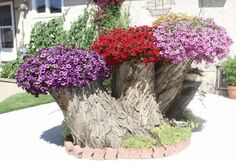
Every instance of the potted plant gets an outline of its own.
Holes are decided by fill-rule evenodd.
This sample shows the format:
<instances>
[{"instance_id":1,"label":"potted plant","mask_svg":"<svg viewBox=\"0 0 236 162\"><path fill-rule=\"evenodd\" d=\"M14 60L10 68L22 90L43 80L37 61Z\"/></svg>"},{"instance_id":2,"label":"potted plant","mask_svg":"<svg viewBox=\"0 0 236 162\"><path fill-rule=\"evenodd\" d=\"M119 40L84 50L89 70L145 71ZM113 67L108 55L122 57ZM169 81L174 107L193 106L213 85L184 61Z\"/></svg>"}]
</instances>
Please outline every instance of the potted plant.
<instances>
[{"instance_id":1,"label":"potted plant","mask_svg":"<svg viewBox=\"0 0 236 162\"><path fill-rule=\"evenodd\" d=\"M229 97L233 99L236 99L236 57L230 57L228 58L224 61L222 63L222 70L225 78L227 82L228 86L227 85Z\"/></svg>"}]
</instances>

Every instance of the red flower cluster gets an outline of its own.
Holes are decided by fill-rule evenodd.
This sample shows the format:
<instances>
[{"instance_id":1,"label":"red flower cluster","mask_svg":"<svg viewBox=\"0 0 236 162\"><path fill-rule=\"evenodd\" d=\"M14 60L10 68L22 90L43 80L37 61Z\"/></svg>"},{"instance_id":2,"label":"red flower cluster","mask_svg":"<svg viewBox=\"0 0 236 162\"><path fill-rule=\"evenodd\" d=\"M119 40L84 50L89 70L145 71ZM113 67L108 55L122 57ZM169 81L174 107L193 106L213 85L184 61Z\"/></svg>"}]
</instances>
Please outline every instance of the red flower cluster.
<instances>
[{"instance_id":1,"label":"red flower cluster","mask_svg":"<svg viewBox=\"0 0 236 162\"><path fill-rule=\"evenodd\" d=\"M159 53L160 49L154 44L155 40L154 35L153 37L153 32L155 29L154 27L142 26L140 27L133 27L128 29L122 28L112 30L107 33L100 36L99 37L94 43L92 49L97 52L101 54L106 60L109 65L120 64L121 64L127 61L130 61L134 63L142 62L146 64L150 62L157 62L162 59Z\"/></svg>"}]
</instances>

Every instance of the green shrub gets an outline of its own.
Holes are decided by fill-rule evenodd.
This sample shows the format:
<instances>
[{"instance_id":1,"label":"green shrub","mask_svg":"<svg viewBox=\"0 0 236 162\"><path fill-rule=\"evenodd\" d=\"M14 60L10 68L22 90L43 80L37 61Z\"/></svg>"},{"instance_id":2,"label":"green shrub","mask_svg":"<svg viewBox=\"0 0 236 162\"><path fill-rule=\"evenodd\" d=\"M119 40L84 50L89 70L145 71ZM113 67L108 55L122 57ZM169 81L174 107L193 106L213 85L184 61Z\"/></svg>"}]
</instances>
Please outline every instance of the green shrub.
<instances>
[{"instance_id":1,"label":"green shrub","mask_svg":"<svg viewBox=\"0 0 236 162\"><path fill-rule=\"evenodd\" d=\"M236 85L236 58L228 57L230 58L228 58L224 61L222 63L222 70L225 77L229 85Z\"/></svg>"},{"instance_id":2,"label":"green shrub","mask_svg":"<svg viewBox=\"0 0 236 162\"><path fill-rule=\"evenodd\" d=\"M184 110L182 115L184 115L182 117L185 122L186 120L188 127L190 127L192 130L199 127L200 125L198 118L190 111L192 110Z\"/></svg>"},{"instance_id":3,"label":"green shrub","mask_svg":"<svg viewBox=\"0 0 236 162\"><path fill-rule=\"evenodd\" d=\"M122 27L128 27L130 25L129 16L128 12L124 12L124 14L119 14L117 10L121 10L120 9L118 6L114 6L112 7L107 10L107 15L103 18L105 19L101 20L104 25L105 28L108 29L114 29Z\"/></svg>"},{"instance_id":4,"label":"green shrub","mask_svg":"<svg viewBox=\"0 0 236 162\"><path fill-rule=\"evenodd\" d=\"M70 130L68 126L66 121L64 119L61 125L62 125L62 134L65 140L71 133L70 132Z\"/></svg>"},{"instance_id":5,"label":"green shrub","mask_svg":"<svg viewBox=\"0 0 236 162\"><path fill-rule=\"evenodd\" d=\"M191 135L191 131L190 128L174 127L168 124L165 124L158 127L156 127L151 130L154 135L159 138L161 144L164 145L169 145L178 143L183 140L189 139Z\"/></svg>"},{"instance_id":6,"label":"green shrub","mask_svg":"<svg viewBox=\"0 0 236 162\"><path fill-rule=\"evenodd\" d=\"M30 38L29 48L28 50L30 54L34 54L41 49L42 49L54 46L55 45L64 45L67 43L67 39L66 32L63 28L63 24L64 22L62 17L54 19L53 19L48 22L39 22L35 24L32 30Z\"/></svg>"},{"instance_id":7,"label":"green shrub","mask_svg":"<svg viewBox=\"0 0 236 162\"><path fill-rule=\"evenodd\" d=\"M127 139L123 140L121 146L125 148L150 148L156 146L157 142L156 140L148 136L139 134L137 135L136 135L133 137L131 137Z\"/></svg>"},{"instance_id":8,"label":"green shrub","mask_svg":"<svg viewBox=\"0 0 236 162\"><path fill-rule=\"evenodd\" d=\"M96 29L96 25L93 22L93 18L92 18L94 14L94 10L92 9L85 8L84 13L79 17L77 21L74 22L71 26L70 30L68 31L68 35L69 45L75 46L82 49L89 49L94 40L97 35Z\"/></svg>"},{"instance_id":9,"label":"green shrub","mask_svg":"<svg viewBox=\"0 0 236 162\"><path fill-rule=\"evenodd\" d=\"M14 79L16 76L17 71L19 67L22 63L23 61L21 59L17 58L18 59L9 62L5 64L2 68L2 73L1 71L0 75L2 78Z\"/></svg>"},{"instance_id":10,"label":"green shrub","mask_svg":"<svg viewBox=\"0 0 236 162\"><path fill-rule=\"evenodd\" d=\"M103 33L111 29L114 29L124 27L128 27L130 26L129 13L128 11L125 11L122 15L120 11L121 7L120 5L116 5L108 8L104 11L101 11L105 13L105 16L101 17L96 17L95 15L95 23L97 24L98 28L101 28L100 31L101 29L100 33Z\"/></svg>"}]
</instances>

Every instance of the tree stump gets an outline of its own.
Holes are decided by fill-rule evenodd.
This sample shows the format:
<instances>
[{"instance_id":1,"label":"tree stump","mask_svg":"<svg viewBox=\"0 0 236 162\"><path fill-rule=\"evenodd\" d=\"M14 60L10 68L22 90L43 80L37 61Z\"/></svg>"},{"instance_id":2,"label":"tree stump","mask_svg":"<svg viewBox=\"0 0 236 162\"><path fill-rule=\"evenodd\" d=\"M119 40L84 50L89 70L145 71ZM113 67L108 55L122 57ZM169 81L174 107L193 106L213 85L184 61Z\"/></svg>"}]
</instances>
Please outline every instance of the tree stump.
<instances>
[{"instance_id":1,"label":"tree stump","mask_svg":"<svg viewBox=\"0 0 236 162\"><path fill-rule=\"evenodd\" d=\"M71 132L75 144L79 144L81 147L86 146L97 148L111 147L115 148L119 147L123 139L139 133L149 134L151 128L165 122L163 116L168 108L175 100L181 91L182 84L188 68L190 67L191 61L173 65L164 64L156 65L154 63L144 64L135 64L125 63L116 68L113 74L112 96L103 90L101 82L96 81L87 86L81 88L77 87L71 87L58 89L50 92L60 107Z\"/></svg>"},{"instance_id":2,"label":"tree stump","mask_svg":"<svg viewBox=\"0 0 236 162\"><path fill-rule=\"evenodd\" d=\"M120 146L122 140L136 133L145 132L144 128L140 127L137 121L131 117L125 112L123 107L121 103L114 98L109 95L101 88L101 84L97 82L93 82L88 86L81 88L65 88L50 92L52 96L53 96L60 107L61 108L74 140L74 144L78 144L82 147L87 146L94 148L98 148L111 147L116 148Z\"/></svg>"},{"instance_id":3,"label":"tree stump","mask_svg":"<svg viewBox=\"0 0 236 162\"><path fill-rule=\"evenodd\" d=\"M151 128L164 122L162 114L159 108L159 103L156 102L154 86L155 78L154 67L154 63L150 63L146 65L144 64L138 64L124 63L115 69L112 84L113 82L112 91L112 95L119 100L122 104L125 110L131 117L139 122L139 125L147 129L151 129Z\"/></svg>"}]
</instances>

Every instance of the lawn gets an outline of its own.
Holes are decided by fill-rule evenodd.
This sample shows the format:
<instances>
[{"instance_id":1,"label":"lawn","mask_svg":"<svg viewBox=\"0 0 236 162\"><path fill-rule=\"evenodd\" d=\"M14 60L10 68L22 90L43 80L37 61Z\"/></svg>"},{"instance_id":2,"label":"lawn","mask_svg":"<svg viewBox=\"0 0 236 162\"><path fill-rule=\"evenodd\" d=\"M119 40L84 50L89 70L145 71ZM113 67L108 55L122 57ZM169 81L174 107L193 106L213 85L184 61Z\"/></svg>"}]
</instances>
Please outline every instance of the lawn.
<instances>
[{"instance_id":1,"label":"lawn","mask_svg":"<svg viewBox=\"0 0 236 162\"><path fill-rule=\"evenodd\" d=\"M38 97L37 98L27 93L21 93L13 95L1 102L0 103L0 114L9 112L26 108L39 105L48 103L53 102L54 102L54 99L49 95L42 95Z\"/></svg>"}]
</instances>

